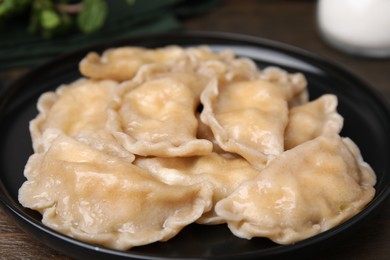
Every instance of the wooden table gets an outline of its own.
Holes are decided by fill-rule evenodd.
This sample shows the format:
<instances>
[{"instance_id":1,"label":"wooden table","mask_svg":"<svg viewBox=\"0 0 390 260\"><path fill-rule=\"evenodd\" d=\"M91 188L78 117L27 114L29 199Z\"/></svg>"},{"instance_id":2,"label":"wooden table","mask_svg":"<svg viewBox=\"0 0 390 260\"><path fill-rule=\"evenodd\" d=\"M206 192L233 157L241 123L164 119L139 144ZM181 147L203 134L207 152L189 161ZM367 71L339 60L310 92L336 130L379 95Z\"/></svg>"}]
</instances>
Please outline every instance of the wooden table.
<instances>
[{"instance_id":1,"label":"wooden table","mask_svg":"<svg viewBox=\"0 0 390 260\"><path fill-rule=\"evenodd\" d=\"M290 44L316 53L345 67L373 86L378 91L390 100L390 59L372 59L352 57L339 52L327 46L321 39L316 28L315 17L315 1L307 0L283 0L252 0L238 1L228 0L222 2L219 7L208 14L192 18L183 22L186 28L190 30L201 30L231 32L258 36ZM353 236L349 237L331 250L323 250L318 252L318 259L390 259L390 200L387 200L379 213L372 218ZM41 243L31 239L28 235L23 232L0 210L0 259L46 259L50 258L61 259L70 259L70 258L49 248ZM20 76L26 69L19 69L0 73L0 81L9 81Z\"/></svg>"}]
</instances>

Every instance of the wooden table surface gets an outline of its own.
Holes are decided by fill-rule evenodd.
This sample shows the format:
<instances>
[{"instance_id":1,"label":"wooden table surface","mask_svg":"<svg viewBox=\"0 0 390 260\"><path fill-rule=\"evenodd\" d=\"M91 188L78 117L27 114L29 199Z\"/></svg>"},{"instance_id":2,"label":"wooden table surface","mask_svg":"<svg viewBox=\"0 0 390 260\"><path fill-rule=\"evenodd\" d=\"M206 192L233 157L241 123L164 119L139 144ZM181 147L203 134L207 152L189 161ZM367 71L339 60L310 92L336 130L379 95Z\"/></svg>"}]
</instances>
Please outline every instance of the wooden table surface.
<instances>
[{"instance_id":1,"label":"wooden table surface","mask_svg":"<svg viewBox=\"0 0 390 260\"><path fill-rule=\"evenodd\" d=\"M220 6L208 14L191 18L183 22L187 30L201 30L231 32L262 37L290 44L308 50L333 61L346 68L370 84L390 100L390 59L372 59L353 57L339 52L327 46L322 40L317 31L315 20L316 2L307 0L251 0L239 1L229 0L222 2ZM390 259L390 200L388 199L382 209L363 226L359 230L355 235L348 237L336 246L330 249L319 251L317 259ZM30 238L27 234L22 231L0 209L0 259L71 259L66 256L49 248L43 244ZM17 69L12 71L0 72L0 80L4 82L12 80L20 76L25 69Z\"/></svg>"}]
</instances>

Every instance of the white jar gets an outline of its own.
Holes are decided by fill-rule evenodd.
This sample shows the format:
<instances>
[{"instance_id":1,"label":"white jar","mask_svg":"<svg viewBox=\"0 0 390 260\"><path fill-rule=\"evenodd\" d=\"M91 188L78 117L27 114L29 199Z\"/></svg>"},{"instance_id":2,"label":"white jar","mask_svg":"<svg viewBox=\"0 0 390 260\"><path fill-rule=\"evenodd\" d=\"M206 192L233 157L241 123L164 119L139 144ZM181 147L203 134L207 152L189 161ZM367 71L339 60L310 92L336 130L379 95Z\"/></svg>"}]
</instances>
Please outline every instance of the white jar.
<instances>
[{"instance_id":1,"label":"white jar","mask_svg":"<svg viewBox=\"0 0 390 260\"><path fill-rule=\"evenodd\" d=\"M390 0L318 0L317 7L317 21L320 32L326 42L335 47L346 52L363 56L376 57L390 57Z\"/></svg>"}]
</instances>

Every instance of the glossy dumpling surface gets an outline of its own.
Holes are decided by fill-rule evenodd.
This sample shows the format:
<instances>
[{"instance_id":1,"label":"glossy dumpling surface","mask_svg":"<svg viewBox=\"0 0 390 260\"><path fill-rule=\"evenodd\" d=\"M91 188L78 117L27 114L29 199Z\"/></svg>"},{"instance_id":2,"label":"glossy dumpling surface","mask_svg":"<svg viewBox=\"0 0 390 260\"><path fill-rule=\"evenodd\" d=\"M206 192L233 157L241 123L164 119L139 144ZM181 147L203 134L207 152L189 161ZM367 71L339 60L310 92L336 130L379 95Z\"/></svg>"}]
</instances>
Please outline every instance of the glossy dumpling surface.
<instances>
[{"instance_id":1,"label":"glossy dumpling surface","mask_svg":"<svg viewBox=\"0 0 390 260\"><path fill-rule=\"evenodd\" d=\"M242 156L258 168L262 168L269 158L280 154L284 149L284 130L287 124L288 118L288 105L284 90L276 85L262 80L256 80L254 81L245 81L232 83L222 87L215 81L211 82L202 93L201 97L201 101L204 107L201 116L201 121L210 127L219 146L226 151L236 153Z\"/></svg>"},{"instance_id":2,"label":"glossy dumpling surface","mask_svg":"<svg viewBox=\"0 0 390 260\"><path fill-rule=\"evenodd\" d=\"M326 94L313 101L291 108L289 112L289 120L285 132L285 149L290 149L298 145L321 135L333 134L337 134L341 131L343 124L343 117L337 113L337 96L330 94Z\"/></svg>"},{"instance_id":3,"label":"glossy dumpling surface","mask_svg":"<svg viewBox=\"0 0 390 260\"><path fill-rule=\"evenodd\" d=\"M278 67L272 66L268 66L270 67L266 67L259 72L259 79L261 79L277 85L284 91L290 107L302 104L308 102L309 96L307 88L308 83L305 77L302 73L296 72L298 73L290 73Z\"/></svg>"},{"instance_id":4,"label":"glossy dumpling surface","mask_svg":"<svg viewBox=\"0 0 390 260\"><path fill-rule=\"evenodd\" d=\"M217 224L226 223L234 234L241 238L266 237L279 244L290 244L326 231L357 214L374 196L375 175L370 167L364 162L356 145L350 139L339 136L344 120L337 112L337 97L329 93L309 102L308 83L301 72L291 73L281 68L271 66L259 68L256 63L227 49L218 51L222 47L216 44L213 49L208 46L184 47L170 46L153 49L126 46L107 50L101 54L90 52L79 64L80 73L85 77L43 94L38 101L38 116L29 123L34 152L25 167L26 180L19 191L19 201L23 206L41 212L44 224L62 233L89 243L122 250L172 238L184 227L192 223L203 224Z\"/></svg>"},{"instance_id":5,"label":"glossy dumpling surface","mask_svg":"<svg viewBox=\"0 0 390 260\"><path fill-rule=\"evenodd\" d=\"M110 80L103 80L99 81L84 79L80 79L70 84L61 86L54 92L48 92L42 95L39 100L37 105L39 113L37 117L30 122L30 129L34 150L39 151L41 146L49 146L52 138L55 133L62 133L75 138L84 143L103 151L126 159L132 161L135 157L122 147L111 134L106 126L108 118L108 110L118 88L118 82ZM45 135L51 138L43 138L43 133L48 129L53 129L52 135Z\"/></svg>"},{"instance_id":6,"label":"glossy dumpling surface","mask_svg":"<svg viewBox=\"0 0 390 260\"><path fill-rule=\"evenodd\" d=\"M160 156L164 157L175 156L188 156L206 154L212 151L212 143L208 140L196 138L196 132L198 127L198 123L195 114L199 99L189 85L182 82L180 78L170 76L150 80L141 84L129 82L124 88L117 104L113 107L110 125L113 134L122 145L129 151L138 155L147 156Z\"/></svg>"},{"instance_id":7,"label":"glossy dumpling surface","mask_svg":"<svg viewBox=\"0 0 390 260\"><path fill-rule=\"evenodd\" d=\"M208 183L213 191L213 205L230 194L243 182L253 178L257 175L258 171L250 165L247 161L240 157L229 156L225 156L215 153L211 153L204 156L200 156L177 158L137 158L134 163L138 166L145 169L165 183L169 184L192 185L198 183ZM205 224L217 224L225 222L224 219L216 215L213 209L205 213L197 222Z\"/></svg>"},{"instance_id":8,"label":"glossy dumpling surface","mask_svg":"<svg viewBox=\"0 0 390 260\"><path fill-rule=\"evenodd\" d=\"M373 198L375 191L373 187L376 181L374 172L362 159L359 151L355 144L349 139L343 139L337 135L321 136L287 151L275 159L253 180L244 183L235 190L233 194L217 203L215 210L218 214L226 219L229 227L234 234L240 237L249 239L253 237L267 237L277 243L282 244L290 244L323 232L341 223L356 214Z\"/></svg>"},{"instance_id":9,"label":"glossy dumpling surface","mask_svg":"<svg viewBox=\"0 0 390 260\"><path fill-rule=\"evenodd\" d=\"M190 185L170 185L163 183L138 167L117 157L112 157L79 142L72 138L61 135L56 138L48 150L43 153L37 153L31 156L25 169L26 181L19 190L19 200L23 206L39 211L43 216L42 220L44 224L64 234L92 243L123 250L161 240L165 241L175 235L185 226L197 220L204 212L209 210L211 206L211 191L206 184Z\"/></svg>"},{"instance_id":10,"label":"glossy dumpling surface","mask_svg":"<svg viewBox=\"0 0 390 260\"><path fill-rule=\"evenodd\" d=\"M95 79L110 79L118 81L123 81L132 79L144 64L161 63L174 60L182 55L184 49L174 46L155 49L149 49L138 47L122 47L105 50L102 55L92 52L82 59L79 66L80 71L83 76Z\"/></svg>"}]
</instances>

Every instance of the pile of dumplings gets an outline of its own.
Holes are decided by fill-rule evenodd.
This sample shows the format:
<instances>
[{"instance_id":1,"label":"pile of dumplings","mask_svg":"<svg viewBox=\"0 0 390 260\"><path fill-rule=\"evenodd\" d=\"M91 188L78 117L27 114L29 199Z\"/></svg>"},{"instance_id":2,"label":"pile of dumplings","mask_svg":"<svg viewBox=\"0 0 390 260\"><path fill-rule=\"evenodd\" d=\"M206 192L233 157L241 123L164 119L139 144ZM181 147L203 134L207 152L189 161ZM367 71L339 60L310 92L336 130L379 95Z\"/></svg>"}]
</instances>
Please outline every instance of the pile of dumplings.
<instances>
[{"instance_id":1,"label":"pile of dumplings","mask_svg":"<svg viewBox=\"0 0 390 260\"><path fill-rule=\"evenodd\" d=\"M344 118L337 112L337 97L329 93L309 102L307 84L303 74L287 72L277 67L258 68L252 60L237 57L231 50L215 52L206 46L188 47L169 46L155 49L124 47L110 49L100 54L91 52L81 60L79 67L83 77L69 84L64 84L54 91L42 94L37 105L40 114L29 123L34 153L27 162L24 173L26 179L19 191L19 201L23 206L41 212L44 225L80 240L107 247L122 250L172 238L189 224L226 224L233 234L242 238L265 237L279 244L291 244L323 232L343 222L360 212L374 197L376 178L374 172L363 159L358 148L351 139L340 136Z\"/></svg>"}]
</instances>

